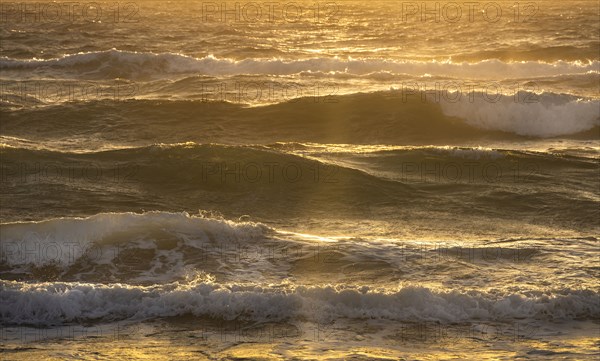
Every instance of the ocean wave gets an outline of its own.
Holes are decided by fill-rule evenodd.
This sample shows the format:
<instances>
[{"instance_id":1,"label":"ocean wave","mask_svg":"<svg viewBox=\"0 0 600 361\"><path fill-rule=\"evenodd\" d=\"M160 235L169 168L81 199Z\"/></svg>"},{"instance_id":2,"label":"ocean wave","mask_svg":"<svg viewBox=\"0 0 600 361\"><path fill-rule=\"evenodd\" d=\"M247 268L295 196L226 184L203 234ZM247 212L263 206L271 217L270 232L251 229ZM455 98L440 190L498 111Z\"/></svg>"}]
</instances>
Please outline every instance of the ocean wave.
<instances>
[{"instance_id":1,"label":"ocean wave","mask_svg":"<svg viewBox=\"0 0 600 361\"><path fill-rule=\"evenodd\" d=\"M528 44L528 47L513 47L501 48L492 50L488 49L454 55L453 58L459 60L474 61L482 59L498 59L506 61L514 60L529 61L542 59L549 61L570 60L574 61L582 59L597 59L598 55L595 46L587 45L578 46L568 45L564 45L544 46Z\"/></svg>"},{"instance_id":2,"label":"ocean wave","mask_svg":"<svg viewBox=\"0 0 600 361\"><path fill-rule=\"evenodd\" d=\"M521 135L539 137L551 137L582 132L600 126L600 101L579 99L576 97L559 94L548 93L536 94L522 92L513 96L500 95L494 96L493 102L483 97L471 99L462 96L457 102L443 101L440 104L445 115L465 119L467 123L482 129L496 130L515 133ZM532 98L530 102L520 102L514 100L520 96Z\"/></svg>"},{"instance_id":3,"label":"ocean wave","mask_svg":"<svg viewBox=\"0 0 600 361\"><path fill-rule=\"evenodd\" d=\"M331 218L349 220L364 219L365 213L383 224L372 229L380 233L390 226L396 234L421 234L420 228L412 225L428 220L437 223L435 227L445 237L458 231L464 237L466 227L478 222L494 238L498 228L516 232L515 223L534 224L539 229L546 227L565 230L575 229L592 234L598 230L598 195L593 192L597 185L598 162L595 156L507 149L493 149L461 147L385 147L367 152L364 145L353 152L338 150L341 146L313 146L309 144L286 143L239 146L195 143L163 144L96 152L77 153L34 148L21 140L13 147L0 148L2 158L4 195L1 215L4 221L21 219L36 220L66 216L150 210L195 212L199 209L217 210L232 219L248 213L260 221L285 219L301 229L307 225L298 220L308 216L325 228ZM151 230L160 217L149 217ZM496 220L494 225L489 225L489 219Z\"/></svg>"},{"instance_id":4,"label":"ocean wave","mask_svg":"<svg viewBox=\"0 0 600 361\"><path fill-rule=\"evenodd\" d=\"M55 265L63 268L80 261L92 247L126 247L126 244L149 240L154 241L171 237L173 239L184 240L197 247L214 242L222 243L243 242L247 243L267 235L270 229L266 226L259 223L244 222L236 223L231 221L190 215L186 213L148 212L142 214L130 213L105 213L86 218L65 218L36 222L19 222L0 225L2 232L2 262L9 266L30 265L36 266ZM98 264L112 262L114 254L104 254L103 258L99 257L93 261ZM137 246L144 248L143 243Z\"/></svg>"},{"instance_id":5,"label":"ocean wave","mask_svg":"<svg viewBox=\"0 0 600 361\"><path fill-rule=\"evenodd\" d=\"M290 75L308 71L327 72L342 72L360 75L384 71L403 74L421 75L427 74L479 79L503 79L548 76L583 73L599 70L600 62L596 60L587 62L562 60L550 63L536 61L506 62L492 59L472 63L445 61L423 61L380 59L367 59L315 58L297 60L275 59L252 59L238 60L217 58L211 55L203 58L196 58L186 55L170 53L150 53L113 50L73 54L66 55L60 58L48 59L19 59L1 58L0 69L7 71L29 71L58 70L70 74L98 78L153 78L166 76L173 74L196 73L210 75L261 74L268 75Z\"/></svg>"},{"instance_id":6,"label":"ocean wave","mask_svg":"<svg viewBox=\"0 0 600 361\"><path fill-rule=\"evenodd\" d=\"M56 325L74 322L138 320L184 315L205 316L219 319L232 320L274 321L305 319L322 322L343 318L356 319L384 319L402 321L435 321L445 323L477 321L505 321L515 319L568 320L587 318L597 318L600 314L597 293L590 290L573 290L569 289L529 292L525 291L509 294L499 292L434 290L424 287L409 286L395 290L386 290L369 287L333 286L304 286L274 285L267 287L250 286L238 284L218 284L204 279L186 284L178 282L164 285L144 286L132 286L124 284L57 283L29 283L0 281L3 299L0 309L2 325Z\"/></svg>"},{"instance_id":7,"label":"ocean wave","mask_svg":"<svg viewBox=\"0 0 600 361\"><path fill-rule=\"evenodd\" d=\"M520 93L514 96L499 95L486 99L484 95L473 97L468 94L458 97L454 94L439 94L439 100L416 92L407 94L399 90L331 96L320 98L300 98L275 104L255 107L223 102L150 100L115 101L111 100L64 104L40 108L2 111L4 127L13 136L28 138L32 124L46 130L46 137L75 138L89 134L88 138L97 139L99 134L109 139L138 139L141 132L156 142L172 143L194 141L224 143L271 143L279 141L368 144L435 144L486 138L522 140L526 137L541 138L563 136L597 139L600 126L600 101L553 93ZM108 112L114 114L114 126L107 126L104 116Z\"/></svg>"},{"instance_id":8,"label":"ocean wave","mask_svg":"<svg viewBox=\"0 0 600 361\"><path fill-rule=\"evenodd\" d=\"M192 210L200 208L241 212L268 217L285 213L324 214L335 212L338 216L359 217L377 205L403 204L406 211L413 208L430 209L450 207L467 215L487 209L491 215L500 211L540 217L532 204L544 204L553 216L539 219L555 224L565 222L583 227L597 227L596 213L598 197L589 191L597 184L597 157L563 153L460 147L387 147L367 153L359 147L356 152L338 151L339 146L312 147L308 144L286 143L239 146L193 143L161 144L96 152L76 153L33 148L22 142L18 147L1 147L7 204L18 204L19 198L45 194L44 201L52 201L54 193L66 197L90 214L101 213L104 202L114 199L119 204L125 196L127 208L117 210ZM522 193L531 183L551 185L550 190ZM5 214L9 216L20 208L4 207ZM478 188L477 195L465 191ZM464 200L464 208L455 203ZM473 203L482 206L475 211Z\"/></svg>"},{"instance_id":9,"label":"ocean wave","mask_svg":"<svg viewBox=\"0 0 600 361\"><path fill-rule=\"evenodd\" d=\"M31 170L32 185L39 177L39 184L46 180L85 181L92 166L109 175L117 174L119 168L136 167L128 181L149 186L166 184L165 192L177 185L188 189L241 190L267 187L274 189L286 188L290 195L298 191L316 190L320 187L356 189L359 194L370 188L369 195L376 198L388 196L393 193L407 197L419 188L419 184L410 184L413 176L424 180L422 171L429 172L432 177L429 181L445 183L441 167L451 166L451 170L444 170L457 186L467 181L453 178L469 170L469 184L489 183L482 169L493 165L495 181L514 182L515 166L521 165L529 176L543 180L543 175L568 169L584 173L597 169L597 154L578 154L571 149L569 153L471 147L437 146L363 146L283 142L266 145L245 145L199 144L192 142L132 147L100 151L72 152L40 147L35 143L5 138L0 149L3 159L6 185L28 178L17 167L42 163L52 168L40 170L37 178Z\"/></svg>"},{"instance_id":10,"label":"ocean wave","mask_svg":"<svg viewBox=\"0 0 600 361\"><path fill-rule=\"evenodd\" d=\"M280 260L293 263L304 258L311 253L310 247L334 245L332 250L349 258L349 266L360 260L372 262L374 257L388 265L401 265L408 258L423 259L424 243L402 242L402 247L398 247L395 240L387 239L384 243L345 237L327 237L279 230L247 220L228 221L213 212L202 211L197 215L191 215L186 212L175 213L153 211L142 213L103 213L84 218L59 218L41 221L5 223L0 225L4 243L0 249L0 262L6 273L17 273L52 269L68 277L70 273L86 273L83 269L90 266L107 265L114 267L120 264L126 268L140 266L139 271L152 271L161 268L148 261L159 259L174 261L164 276L177 278L187 276L188 270L185 265L199 261L207 272L215 272L207 261L211 257L242 263L239 257L222 256L227 252L248 251L247 258L252 260L274 258L274 254L262 253L275 245L287 250L302 246L304 250L284 255ZM432 255L437 251L443 251L447 257L476 256L493 261L492 255L504 252L506 259L514 256L514 249L529 258L541 252L526 239L519 241L518 248L495 249L485 244L470 244L468 252L449 248L442 248L442 243L449 247L456 246L455 242L433 243L429 245ZM549 239L553 250L566 241L558 239ZM255 246L261 251L249 255ZM577 240L583 245L587 240ZM150 282L157 279L149 277Z\"/></svg>"}]
</instances>

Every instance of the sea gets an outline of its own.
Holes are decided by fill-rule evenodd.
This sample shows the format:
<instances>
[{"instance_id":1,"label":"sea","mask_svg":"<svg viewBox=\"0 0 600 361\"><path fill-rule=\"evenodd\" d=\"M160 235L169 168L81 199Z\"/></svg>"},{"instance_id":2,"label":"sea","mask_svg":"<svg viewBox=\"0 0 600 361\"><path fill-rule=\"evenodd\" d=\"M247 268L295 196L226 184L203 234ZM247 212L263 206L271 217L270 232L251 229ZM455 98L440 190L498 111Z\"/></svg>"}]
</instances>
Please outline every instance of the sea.
<instances>
[{"instance_id":1,"label":"sea","mask_svg":"<svg viewBox=\"0 0 600 361\"><path fill-rule=\"evenodd\" d=\"M513 360L597 360L600 356L600 20L598 1L392 1L310 0L276 1L38 1L0 2L0 348L2 360Z\"/></svg>"}]
</instances>

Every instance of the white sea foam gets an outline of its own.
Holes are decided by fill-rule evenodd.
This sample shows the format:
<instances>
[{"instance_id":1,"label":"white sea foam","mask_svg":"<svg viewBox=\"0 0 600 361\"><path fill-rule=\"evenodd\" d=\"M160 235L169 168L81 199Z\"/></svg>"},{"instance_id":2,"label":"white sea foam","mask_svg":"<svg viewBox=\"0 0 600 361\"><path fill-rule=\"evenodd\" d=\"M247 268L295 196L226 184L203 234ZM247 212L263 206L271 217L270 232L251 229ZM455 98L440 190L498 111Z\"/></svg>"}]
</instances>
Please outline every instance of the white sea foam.
<instances>
[{"instance_id":1,"label":"white sea foam","mask_svg":"<svg viewBox=\"0 0 600 361\"><path fill-rule=\"evenodd\" d=\"M440 104L445 115L462 118L471 125L488 130L496 130L515 133L520 135L542 137L549 137L572 134L588 130L600 125L600 100L578 99L571 96L549 93L535 95L534 101L528 103L516 101L515 96L499 95L494 95L494 101L480 97L470 98L461 96L457 102L441 101Z\"/></svg>"},{"instance_id":2,"label":"white sea foam","mask_svg":"<svg viewBox=\"0 0 600 361\"><path fill-rule=\"evenodd\" d=\"M176 239L186 242L192 242L196 246L208 242L221 242L248 241L261 236L268 228L262 224L250 223L236 223L231 221L191 216L186 213L148 212L143 214L129 213L104 213L85 218L63 218L37 222L21 222L0 225L2 236L2 261L12 266L31 264L38 266L53 264L64 266L70 265L87 252L90 247L123 243L136 243L138 248L143 246L141 242L157 238L170 234ZM96 263L101 263L101 259L95 259Z\"/></svg>"},{"instance_id":3,"label":"white sea foam","mask_svg":"<svg viewBox=\"0 0 600 361\"><path fill-rule=\"evenodd\" d=\"M87 320L111 321L129 319L146 319L190 314L230 320L243 319L262 321L275 321L293 319L303 319L325 321L342 318L359 319L386 319L404 321L423 320L445 322L461 322L479 320L491 321L529 318L552 320L566 320L584 317L593 318L600 315L597 293L587 290L561 290L510 294L476 291L445 291L411 286L395 290L376 289L367 287L333 286L304 286L274 285L267 287L246 286L237 284L220 285L210 281L202 280L188 284L175 283L145 287L120 284L58 283L26 283L10 281L0 281L4 300L0 306L1 321L6 324L22 324L47 325Z\"/></svg>"}]
</instances>

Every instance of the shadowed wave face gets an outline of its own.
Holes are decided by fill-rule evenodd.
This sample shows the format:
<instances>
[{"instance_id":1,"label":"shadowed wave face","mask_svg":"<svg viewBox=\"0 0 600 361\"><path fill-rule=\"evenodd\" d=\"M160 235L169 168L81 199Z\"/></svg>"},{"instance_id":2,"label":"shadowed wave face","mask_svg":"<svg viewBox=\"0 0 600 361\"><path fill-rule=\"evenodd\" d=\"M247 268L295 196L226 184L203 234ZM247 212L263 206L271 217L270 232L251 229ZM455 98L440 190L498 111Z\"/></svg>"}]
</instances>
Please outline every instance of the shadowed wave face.
<instances>
[{"instance_id":1,"label":"shadowed wave face","mask_svg":"<svg viewBox=\"0 0 600 361\"><path fill-rule=\"evenodd\" d=\"M250 214L263 220L304 216L346 219L350 223L365 216L385 222L393 228L399 214L418 222L427 213L443 215L462 214L466 223L470 217L509 220L517 213L524 223L533 222L550 227L560 223L567 228L597 230L595 200L588 191L597 182L598 165L595 152L563 149L541 151L509 150L463 147L417 146L361 146L306 143L278 143L260 146L204 145L190 143L164 144L85 153L4 146L3 151L4 189L16 191L13 196L9 191L1 214L7 220L15 221L35 208L41 214L30 219L62 215L55 208L64 199L69 199L69 213L90 215L113 210L132 211L143 209L179 210L214 209L228 215ZM439 231L454 234L456 220L450 219L435 226ZM561 175L561 183L555 180L556 175ZM27 209L18 200L26 201ZM48 194L40 199L39 193Z\"/></svg>"},{"instance_id":2,"label":"shadowed wave face","mask_svg":"<svg viewBox=\"0 0 600 361\"><path fill-rule=\"evenodd\" d=\"M229 102L136 100L96 100L84 103L50 104L46 106L26 107L19 111L3 110L3 131L6 136L28 139L35 138L42 129L44 137L58 143L66 138L87 140L85 147L106 147L111 143L115 145L165 143L192 141L204 143L271 143L280 141L333 143L410 145L415 144L475 144L498 141L522 141L538 138L558 138L596 140L600 132L599 103L595 100L582 100L572 96L555 94L532 95L527 93L498 97L498 101L492 102L482 98L472 98L469 94L456 96L457 101L433 101L418 92L389 91L385 92L314 98L305 97L267 106L250 107ZM531 96L531 103L514 101L520 96L523 100ZM104 119L106 113L111 113L111 120L108 124Z\"/></svg>"}]
</instances>

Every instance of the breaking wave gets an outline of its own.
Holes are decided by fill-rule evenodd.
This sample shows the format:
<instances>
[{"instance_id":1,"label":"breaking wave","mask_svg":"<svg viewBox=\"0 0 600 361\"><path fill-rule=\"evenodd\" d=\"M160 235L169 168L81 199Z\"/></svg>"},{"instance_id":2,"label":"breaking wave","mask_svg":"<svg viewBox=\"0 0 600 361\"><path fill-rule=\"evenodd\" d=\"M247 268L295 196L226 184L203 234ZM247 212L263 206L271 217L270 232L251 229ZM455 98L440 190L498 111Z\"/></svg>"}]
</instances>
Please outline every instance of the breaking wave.
<instances>
[{"instance_id":1,"label":"breaking wave","mask_svg":"<svg viewBox=\"0 0 600 361\"><path fill-rule=\"evenodd\" d=\"M562 290L508 294L477 291L462 292L410 286L396 290L382 290L365 286L358 288L343 286L279 286L262 287L233 284L218 284L211 281L201 280L189 284L173 283L165 285L143 286L131 286L120 284L58 283L29 283L1 281L3 300L0 310L3 324L30 325L54 325L73 322L100 321L137 320L184 315L206 316L226 320L280 321L291 319L305 319L322 322L340 318L361 319L385 319L403 321L436 321L446 323L472 321L505 321L513 319L571 320L581 318L597 318L600 314L597 293L589 290Z\"/></svg>"}]
</instances>

